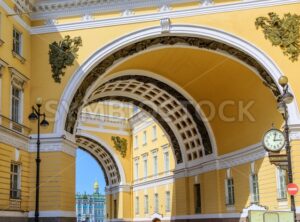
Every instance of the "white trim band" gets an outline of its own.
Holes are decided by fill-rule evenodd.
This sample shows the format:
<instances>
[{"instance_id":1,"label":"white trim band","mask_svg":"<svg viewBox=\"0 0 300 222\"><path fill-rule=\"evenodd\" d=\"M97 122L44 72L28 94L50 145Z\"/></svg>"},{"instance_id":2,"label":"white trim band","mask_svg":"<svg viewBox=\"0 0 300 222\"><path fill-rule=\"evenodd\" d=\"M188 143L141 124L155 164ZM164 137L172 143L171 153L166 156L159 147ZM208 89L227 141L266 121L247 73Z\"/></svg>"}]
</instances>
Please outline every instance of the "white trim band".
<instances>
[{"instance_id":1,"label":"white trim band","mask_svg":"<svg viewBox=\"0 0 300 222\"><path fill-rule=\"evenodd\" d=\"M40 217L70 217L74 218L75 217L76 219L76 212L74 211L62 211L56 210L58 211L40 211L39 214ZM30 211L28 214L29 219L30 218L33 218L34 216L35 211L34 213L34 211Z\"/></svg>"}]
</instances>

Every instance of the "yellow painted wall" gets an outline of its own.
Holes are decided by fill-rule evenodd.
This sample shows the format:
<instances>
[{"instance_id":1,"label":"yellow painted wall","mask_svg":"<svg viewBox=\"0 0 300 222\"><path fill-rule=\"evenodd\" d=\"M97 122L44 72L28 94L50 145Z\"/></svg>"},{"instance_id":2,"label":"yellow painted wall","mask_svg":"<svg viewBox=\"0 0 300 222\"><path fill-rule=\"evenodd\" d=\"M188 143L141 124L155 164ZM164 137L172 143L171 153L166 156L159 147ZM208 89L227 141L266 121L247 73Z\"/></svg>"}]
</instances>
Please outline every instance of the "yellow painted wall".
<instances>
[{"instance_id":1,"label":"yellow painted wall","mask_svg":"<svg viewBox=\"0 0 300 222\"><path fill-rule=\"evenodd\" d=\"M50 210L75 211L75 157L74 157L62 152L41 152L41 164L40 195L40 211ZM35 202L35 160L36 154L30 154L30 168L31 166L30 175L30 185L31 189L30 198L30 210L34 210Z\"/></svg>"},{"instance_id":2,"label":"yellow painted wall","mask_svg":"<svg viewBox=\"0 0 300 222\"><path fill-rule=\"evenodd\" d=\"M15 202L12 200L10 200L10 166L12 162L21 164L21 206L20 210L25 211L29 210L30 182L30 158L29 153L23 150L19 150L19 159L16 159L15 148L5 144L1 143L0 144L0 201L0 210L19 210L11 207L10 202Z\"/></svg>"}]
</instances>

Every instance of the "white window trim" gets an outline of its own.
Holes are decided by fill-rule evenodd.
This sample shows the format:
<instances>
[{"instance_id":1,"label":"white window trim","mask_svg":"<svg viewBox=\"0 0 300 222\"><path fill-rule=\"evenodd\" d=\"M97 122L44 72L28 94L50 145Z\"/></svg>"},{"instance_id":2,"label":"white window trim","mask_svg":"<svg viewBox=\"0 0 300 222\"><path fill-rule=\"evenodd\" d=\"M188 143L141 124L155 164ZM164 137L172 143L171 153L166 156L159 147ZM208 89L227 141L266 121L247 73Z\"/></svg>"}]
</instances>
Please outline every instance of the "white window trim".
<instances>
[{"instance_id":1,"label":"white window trim","mask_svg":"<svg viewBox=\"0 0 300 222\"><path fill-rule=\"evenodd\" d=\"M165 193L166 200L165 201L165 205L166 203L165 209L166 213L170 213L171 211L171 193L168 189Z\"/></svg>"},{"instance_id":2,"label":"white window trim","mask_svg":"<svg viewBox=\"0 0 300 222\"><path fill-rule=\"evenodd\" d=\"M280 177L280 172L281 170L278 166L276 169L276 179L277 195L277 199L280 200L286 200L287 198L287 193L286 196L285 198L281 197L280 190L281 190ZM285 173L285 177L287 177L287 173Z\"/></svg>"},{"instance_id":3,"label":"white window trim","mask_svg":"<svg viewBox=\"0 0 300 222\"><path fill-rule=\"evenodd\" d=\"M149 166L148 161L148 153L146 153L142 155L143 157L143 161L144 167L143 165L144 169L144 178L145 180L148 176L148 164ZM146 165L145 163L146 161Z\"/></svg>"},{"instance_id":4,"label":"white window trim","mask_svg":"<svg viewBox=\"0 0 300 222\"><path fill-rule=\"evenodd\" d=\"M228 186L228 181L229 179L233 179L232 177L231 170L230 168L226 170L226 177L224 181L225 183L225 202L227 209L228 210L232 210L234 206L235 202L234 204L229 203L229 199ZM234 188L234 185L233 186Z\"/></svg>"},{"instance_id":5,"label":"white window trim","mask_svg":"<svg viewBox=\"0 0 300 222\"><path fill-rule=\"evenodd\" d=\"M144 214L148 215L149 213L149 198L148 194L145 194L144 197Z\"/></svg>"},{"instance_id":6,"label":"white window trim","mask_svg":"<svg viewBox=\"0 0 300 222\"><path fill-rule=\"evenodd\" d=\"M23 54L23 33L18 29L15 27L13 27L13 32L17 31L15 32L19 33L20 37L19 44L20 49L19 47L19 53L18 53L13 50L13 52L20 56L24 55ZM14 35L13 37L13 42L14 40ZM14 42L13 43L14 45Z\"/></svg>"},{"instance_id":7,"label":"white window trim","mask_svg":"<svg viewBox=\"0 0 300 222\"><path fill-rule=\"evenodd\" d=\"M139 206L139 196L135 196L135 215L139 215L140 214L139 209L140 211Z\"/></svg>"},{"instance_id":8,"label":"white window trim","mask_svg":"<svg viewBox=\"0 0 300 222\"><path fill-rule=\"evenodd\" d=\"M251 203L255 203L255 204L259 203L259 192L258 195L258 201L254 200L254 194L253 179L253 175L257 175L255 168L255 162L252 162L250 166L249 184L250 190L250 195Z\"/></svg>"},{"instance_id":9,"label":"white window trim","mask_svg":"<svg viewBox=\"0 0 300 222\"><path fill-rule=\"evenodd\" d=\"M153 163L153 177L155 178L157 177L159 172L157 171L159 171L158 168L158 148L151 150ZM155 160L156 157L156 165L154 161Z\"/></svg>"},{"instance_id":10,"label":"white window trim","mask_svg":"<svg viewBox=\"0 0 300 222\"><path fill-rule=\"evenodd\" d=\"M24 109L24 86L29 79L24 75L14 68L13 67L9 67L9 69L11 76L10 98L10 119L12 119L12 102L11 104L12 98L12 90L13 86L19 88L20 90L21 95L20 96L20 116L20 120L19 124L23 124L24 119L23 115Z\"/></svg>"},{"instance_id":11,"label":"white window trim","mask_svg":"<svg viewBox=\"0 0 300 222\"><path fill-rule=\"evenodd\" d=\"M165 151L165 149L163 153L164 157L164 170L167 175L170 171L170 154L168 150ZM168 155L168 163L167 160L166 155Z\"/></svg>"},{"instance_id":12,"label":"white window trim","mask_svg":"<svg viewBox=\"0 0 300 222\"><path fill-rule=\"evenodd\" d=\"M138 180L139 178L139 157L135 157L137 158L134 158L134 180Z\"/></svg>"}]
</instances>

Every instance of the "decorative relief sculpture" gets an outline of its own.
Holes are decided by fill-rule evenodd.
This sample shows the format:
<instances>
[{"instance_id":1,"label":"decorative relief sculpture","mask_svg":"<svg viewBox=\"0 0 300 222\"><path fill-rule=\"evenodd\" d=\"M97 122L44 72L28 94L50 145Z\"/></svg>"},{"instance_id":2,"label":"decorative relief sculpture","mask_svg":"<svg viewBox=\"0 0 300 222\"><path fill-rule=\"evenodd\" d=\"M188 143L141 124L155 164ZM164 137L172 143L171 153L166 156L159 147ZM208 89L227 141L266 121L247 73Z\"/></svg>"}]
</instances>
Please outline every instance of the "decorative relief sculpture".
<instances>
[{"instance_id":1,"label":"decorative relief sculpture","mask_svg":"<svg viewBox=\"0 0 300 222\"><path fill-rule=\"evenodd\" d=\"M112 136L111 138L114 144L114 147L120 152L122 157L124 158L126 156L127 146L127 140L124 138L122 138L118 136Z\"/></svg>"},{"instance_id":2,"label":"decorative relief sculpture","mask_svg":"<svg viewBox=\"0 0 300 222\"><path fill-rule=\"evenodd\" d=\"M255 25L257 29L262 28L266 39L269 39L274 46L279 46L283 51L284 55L289 56L289 58L292 62L297 61L300 53L300 16L295 14L289 14L291 13L284 14L283 18L280 18L276 13L272 12L267 15L270 17L258 17L256 20Z\"/></svg>"},{"instance_id":3,"label":"decorative relief sculpture","mask_svg":"<svg viewBox=\"0 0 300 222\"><path fill-rule=\"evenodd\" d=\"M82 42L81 37L75 37L72 39L68 34L63 40L57 43L56 41L50 44L49 47L49 62L51 66L52 74L52 76L55 82L59 83L61 82L61 78L65 73L64 69L65 70L68 66L72 66L74 62L75 58L77 58L77 53L79 49L79 46L82 46Z\"/></svg>"}]
</instances>

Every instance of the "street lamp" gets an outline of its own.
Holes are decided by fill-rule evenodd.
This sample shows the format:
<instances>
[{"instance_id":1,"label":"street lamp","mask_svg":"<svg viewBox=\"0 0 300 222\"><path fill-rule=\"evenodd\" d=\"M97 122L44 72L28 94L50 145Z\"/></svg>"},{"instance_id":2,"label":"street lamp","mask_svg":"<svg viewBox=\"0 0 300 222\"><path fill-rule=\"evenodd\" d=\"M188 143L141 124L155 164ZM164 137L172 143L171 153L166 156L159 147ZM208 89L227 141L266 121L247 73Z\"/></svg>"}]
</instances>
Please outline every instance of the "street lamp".
<instances>
[{"instance_id":1,"label":"street lamp","mask_svg":"<svg viewBox=\"0 0 300 222\"><path fill-rule=\"evenodd\" d=\"M28 117L29 121L33 121L37 120L37 147L36 166L36 191L35 210L35 222L39 222L39 195L40 177L40 161L41 163L40 154L40 126L45 127L49 125L48 120L47 122L45 113L41 113L40 110L40 109L42 105L42 98L38 97L36 101L36 107L34 106L32 106L32 112ZM43 118L41 122L41 117Z\"/></svg>"},{"instance_id":2,"label":"street lamp","mask_svg":"<svg viewBox=\"0 0 300 222\"><path fill-rule=\"evenodd\" d=\"M278 110L283 116L285 122L284 125L285 143L285 147L287 156L288 166L287 170L288 176L288 182L293 184L292 160L291 162L291 148L290 143L289 128L288 121L289 117L288 113L287 104L289 104L293 101L294 97L289 91L288 84L288 78L285 76L283 76L279 78L278 82L281 86L283 90L282 94L279 96L278 100L278 104L277 108ZM295 220L296 222L296 215L295 200L294 195L290 195L291 205L291 210L294 214Z\"/></svg>"}]
</instances>

